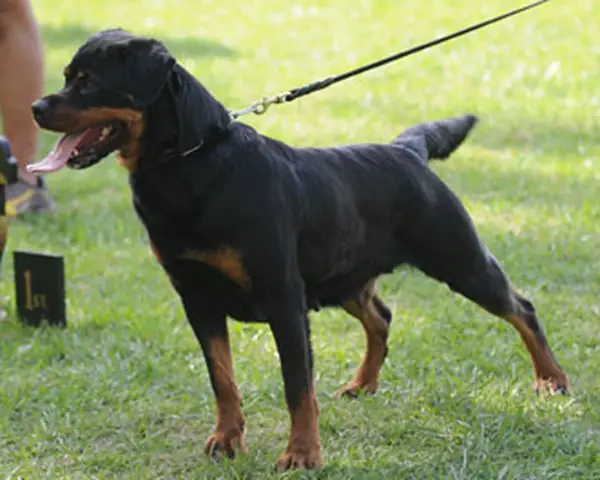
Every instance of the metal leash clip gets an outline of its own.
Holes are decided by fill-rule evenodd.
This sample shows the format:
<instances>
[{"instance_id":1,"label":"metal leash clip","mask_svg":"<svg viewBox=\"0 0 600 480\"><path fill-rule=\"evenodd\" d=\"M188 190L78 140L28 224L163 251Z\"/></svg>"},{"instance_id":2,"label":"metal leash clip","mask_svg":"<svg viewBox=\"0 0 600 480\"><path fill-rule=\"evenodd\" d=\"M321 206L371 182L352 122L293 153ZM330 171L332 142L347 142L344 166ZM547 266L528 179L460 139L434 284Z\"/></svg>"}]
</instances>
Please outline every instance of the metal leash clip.
<instances>
[{"instance_id":1,"label":"metal leash clip","mask_svg":"<svg viewBox=\"0 0 600 480\"><path fill-rule=\"evenodd\" d=\"M236 119L240 116L248 114L253 113L257 115L261 115L265 113L271 105L285 103L290 92L285 92L272 96L265 96L260 100L253 103L249 106L243 109L235 111L230 111L230 115L232 119Z\"/></svg>"}]
</instances>

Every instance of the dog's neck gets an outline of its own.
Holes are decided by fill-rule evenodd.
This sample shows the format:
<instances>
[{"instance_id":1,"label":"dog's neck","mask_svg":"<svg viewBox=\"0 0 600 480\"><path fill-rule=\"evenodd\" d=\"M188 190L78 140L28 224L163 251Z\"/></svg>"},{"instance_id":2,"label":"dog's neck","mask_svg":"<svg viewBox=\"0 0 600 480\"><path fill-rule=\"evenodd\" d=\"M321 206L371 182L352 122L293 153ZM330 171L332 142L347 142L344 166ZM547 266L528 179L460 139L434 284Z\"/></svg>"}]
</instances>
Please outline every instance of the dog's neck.
<instances>
[{"instance_id":1,"label":"dog's neck","mask_svg":"<svg viewBox=\"0 0 600 480\"><path fill-rule=\"evenodd\" d=\"M189 156L195 153L200 154L205 147L215 143L227 132L231 119L226 108L219 102L188 72L181 65L175 64L170 80L165 85L157 99L145 112L145 126L142 141L141 169L148 169L165 161L167 157Z\"/></svg>"}]
</instances>

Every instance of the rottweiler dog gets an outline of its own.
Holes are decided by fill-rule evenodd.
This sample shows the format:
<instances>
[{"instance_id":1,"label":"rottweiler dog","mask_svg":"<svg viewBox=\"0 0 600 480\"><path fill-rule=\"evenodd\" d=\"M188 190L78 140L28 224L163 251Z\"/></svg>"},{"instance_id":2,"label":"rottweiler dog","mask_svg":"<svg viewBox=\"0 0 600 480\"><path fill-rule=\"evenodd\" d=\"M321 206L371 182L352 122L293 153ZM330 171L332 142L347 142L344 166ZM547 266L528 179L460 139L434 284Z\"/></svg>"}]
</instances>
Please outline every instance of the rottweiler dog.
<instances>
[{"instance_id":1,"label":"rottweiler dog","mask_svg":"<svg viewBox=\"0 0 600 480\"><path fill-rule=\"evenodd\" d=\"M88 168L116 150L121 164L128 170L134 208L147 229L152 249L181 299L186 315L203 351L216 400L217 414L216 428L205 444L206 453L231 456L246 449L244 440L245 420L233 371L226 319L230 317L246 322L266 322L272 331L279 353L292 429L287 448L276 464L279 470L320 467L322 462L308 317L309 311L323 307L341 307L362 323L366 336L366 352L355 376L338 393L354 397L361 391L375 393L386 352L391 313L376 292L376 278L402 265L413 266L516 327L532 357L536 390L567 393L568 380L549 347L531 302L516 292L499 265L481 241L462 203L428 166L429 159L446 159L463 141L477 121L470 115L422 124L408 129L388 144L359 144L328 148L295 148L256 132L252 127L231 119L228 110L172 56L161 42L116 29L93 34L79 49L65 70L64 88L35 102L31 109L40 127L64 134L50 154L30 170L47 173L68 166L74 169Z\"/></svg>"}]
</instances>

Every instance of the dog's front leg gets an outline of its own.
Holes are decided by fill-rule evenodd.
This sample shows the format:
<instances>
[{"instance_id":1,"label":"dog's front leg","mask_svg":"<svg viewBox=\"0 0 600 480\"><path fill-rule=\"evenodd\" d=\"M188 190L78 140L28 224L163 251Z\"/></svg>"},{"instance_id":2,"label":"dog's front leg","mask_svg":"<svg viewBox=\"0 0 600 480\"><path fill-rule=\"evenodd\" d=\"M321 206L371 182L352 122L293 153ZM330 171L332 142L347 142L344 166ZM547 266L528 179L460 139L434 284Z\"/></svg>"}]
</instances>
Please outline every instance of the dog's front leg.
<instances>
[{"instance_id":1,"label":"dog's front leg","mask_svg":"<svg viewBox=\"0 0 600 480\"><path fill-rule=\"evenodd\" d=\"M309 335L308 317L302 301L292 299L294 295L288 298L284 295L271 302L267 309L267 317L276 342L280 358L285 388L285 394L291 418L291 431L287 449L277 462L276 466L278 471L282 471L295 468L304 469L318 468L322 465L321 446L318 425L319 409L314 388L312 368L312 354Z\"/></svg>"},{"instance_id":2,"label":"dog's front leg","mask_svg":"<svg viewBox=\"0 0 600 480\"><path fill-rule=\"evenodd\" d=\"M207 440L205 444L205 453L211 456L225 455L231 458L235 456L236 451L247 452L244 438L245 418L241 409L241 399L234 376L225 314L212 307L198 297L198 292L191 294L182 294L183 305L190 323L203 351L216 401L217 407L217 419L215 431Z\"/></svg>"}]
</instances>

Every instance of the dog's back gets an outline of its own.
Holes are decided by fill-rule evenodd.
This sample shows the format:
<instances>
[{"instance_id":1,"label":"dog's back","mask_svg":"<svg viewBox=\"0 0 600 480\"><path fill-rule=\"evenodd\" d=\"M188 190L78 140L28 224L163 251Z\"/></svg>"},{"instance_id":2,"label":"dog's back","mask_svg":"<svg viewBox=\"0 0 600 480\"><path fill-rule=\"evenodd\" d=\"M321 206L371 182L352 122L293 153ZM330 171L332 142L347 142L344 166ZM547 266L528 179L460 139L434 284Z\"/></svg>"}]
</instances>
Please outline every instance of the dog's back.
<instances>
[{"instance_id":1,"label":"dog's back","mask_svg":"<svg viewBox=\"0 0 600 480\"><path fill-rule=\"evenodd\" d=\"M476 123L475 116L467 116L422 124L407 130L389 144L366 144L327 148L294 148L262 136L266 152L274 153L274 160L281 172L279 178L285 185L286 203L295 210L290 213L298 223L298 256L299 264L309 295L315 303L334 303L375 276L404 263L418 265L421 261L415 253L415 245L433 240L420 238L428 231L422 224L438 225L449 222L468 222L468 216L454 195L427 165L430 160L447 158L462 142ZM447 219L437 217L447 215Z\"/></svg>"}]
</instances>

